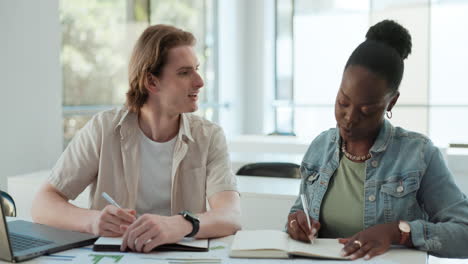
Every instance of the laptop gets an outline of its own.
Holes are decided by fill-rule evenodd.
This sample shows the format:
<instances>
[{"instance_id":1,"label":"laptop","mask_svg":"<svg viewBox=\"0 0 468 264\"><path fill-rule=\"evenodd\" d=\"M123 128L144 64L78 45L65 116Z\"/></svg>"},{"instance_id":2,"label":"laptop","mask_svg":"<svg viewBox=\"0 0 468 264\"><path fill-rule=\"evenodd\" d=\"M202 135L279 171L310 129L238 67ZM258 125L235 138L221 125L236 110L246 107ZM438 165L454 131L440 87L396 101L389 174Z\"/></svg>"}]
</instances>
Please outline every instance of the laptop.
<instances>
[{"instance_id":1,"label":"laptop","mask_svg":"<svg viewBox=\"0 0 468 264\"><path fill-rule=\"evenodd\" d=\"M17 262L26 260L43 255L78 247L86 246L93 244L98 237L90 234L83 233L59 229L40 224L19 220L10 221L7 223L3 211L2 203L0 203L0 212L1 216L0 225L0 259L12 262Z\"/></svg>"}]
</instances>

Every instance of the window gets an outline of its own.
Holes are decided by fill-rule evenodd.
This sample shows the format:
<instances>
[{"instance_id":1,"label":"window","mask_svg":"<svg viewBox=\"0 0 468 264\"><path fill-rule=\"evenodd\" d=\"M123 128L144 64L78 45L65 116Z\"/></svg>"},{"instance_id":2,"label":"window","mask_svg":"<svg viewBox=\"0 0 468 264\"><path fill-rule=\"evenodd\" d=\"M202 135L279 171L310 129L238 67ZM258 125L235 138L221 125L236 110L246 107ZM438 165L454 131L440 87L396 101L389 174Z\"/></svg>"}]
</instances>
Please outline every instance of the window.
<instances>
[{"instance_id":1,"label":"window","mask_svg":"<svg viewBox=\"0 0 468 264\"><path fill-rule=\"evenodd\" d=\"M164 23L171 24L189 31L193 33L197 39L197 52L201 65L201 71L205 81L205 89L201 90L199 114L211 120L216 119L217 102L216 71L216 42L215 30L213 22L216 14L215 0L168 0L162 1L146 0L60 0L60 19L62 27L62 44L61 57L63 80L64 145L65 147L77 131L96 113L103 110L122 105L125 101L125 94L128 89L128 77L127 72L128 62L134 44L139 36L148 25Z\"/></svg>"},{"instance_id":2,"label":"window","mask_svg":"<svg viewBox=\"0 0 468 264\"><path fill-rule=\"evenodd\" d=\"M281 5L277 6L278 20L286 21L290 20L292 29L287 32L278 30L277 41L277 62L279 68L290 67L277 72L277 85L275 106L278 112L283 114L277 116L276 131L295 134L300 137L314 137L327 128L334 126L334 101L344 65L350 53L363 39L363 34L368 26L368 6L367 1L329 1L283 0ZM287 8L294 12L288 12L289 17L280 9L285 9L285 1L294 7ZM284 73L288 73L288 85L284 85ZM282 47L288 42L289 49ZM285 60L291 63L280 63ZM286 94L291 96L281 96Z\"/></svg>"},{"instance_id":3,"label":"window","mask_svg":"<svg viewBox=\"0 0 468 264\"><path fill-rule=\"evenodd\" d=\"M439 146L446 146L451 143L468 141L468 124L457 117L468 113L468 92L463 87L464 70L467 68L468 52L465 47L468 43L468 37L461 33L468 25L466 14L468 10L468 0L438 1L422 0L400 1L376 0L331 1L277 0L277 21L291 20L292 28L287 34L277 28L277 62L292 59L291 65L283 63L290 70L288 85L283 85L286 69L276 72L276 99L274 106L282 115L276 115L276 132L290 132L302 137L313 138L322 131L335 126L334 109L335 96L340 84L344 65L352 51L362 41L369 26L384 19L394 19L408 28L413 38L413 52L405 62L405 74L400 88L401 96L393 112L392 124L426 134ZM289 41L292 49L280 48ZM282 15L289 10L293 10L289 16ZM281 97L280 94L293 94L289 97ZM283 3L288 2L291 8Z\"/></svg>"},{"instance_id":4,"label":"window","mask_svg":"<svg viewBox=\"0 0 468 264\"><path fill-rule=\"evenodd\" d=\"M468 143L468 122L466 122L468 114L468 91L465 84L468 65L468 35L461 32L468 27L468 1L442 1L432 2L431 9L430 57L431 61L430 68L430 88L429 101L431 106L429 111L430 115L429 129L431 138L440 144L446 145L450 143Z\"/></svg>"}]
</instances>

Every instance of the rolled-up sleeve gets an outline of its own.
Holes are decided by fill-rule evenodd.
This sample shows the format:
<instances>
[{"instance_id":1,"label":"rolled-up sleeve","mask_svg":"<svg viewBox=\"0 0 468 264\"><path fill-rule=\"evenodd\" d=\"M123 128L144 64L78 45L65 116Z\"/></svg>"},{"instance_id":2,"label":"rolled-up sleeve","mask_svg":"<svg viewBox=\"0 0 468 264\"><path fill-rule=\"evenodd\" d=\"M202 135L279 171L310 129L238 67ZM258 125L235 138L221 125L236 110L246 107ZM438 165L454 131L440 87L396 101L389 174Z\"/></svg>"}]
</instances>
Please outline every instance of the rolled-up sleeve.
<instances>
[{"instance_id":1,"label":"rolled-up sleeve","mask_svg":"<svg viewBox=\"0 0 468 264\"><path fill-rule=\"evenodd\" d=\"M94 181L98 173L100 146L102 136L100 132L100 124L97 118L93 117L76 135L62 154L53 169L47 181L70 200L74 200L86 187Z\"/></svg>"},{"instance_id":2,"label":"rolled-up sleeve","mask_svg":"<svg viewBox=\"0 0 468 264\"><path fill-rule=\"evenodd\" d=\"M431 254L442 257L463 258L468 257L468 201L466 195L462 193L455 183L452 175L448 169L439 150L430 144L429 150L424 153L431 153L425 159L428 165L421 182L421 186L418 192L418 199L428 216L429 219L410 221L412 242L415 247L422 250L427 251Z\"/></svg>"},{"instance_id":3,"label":"rolled-up sleeve","mask_svg":"<svg viewBox=\"0 0 468 264\"><path fill-rule=\"evenodd\" d=\"M299 190L299 194L295 202L291 208L289 214L295 213L295 212L300 210L304 210L303 207L302 203L301 198L300 199L301 194L305 194L311 201L310 196L312 195L308 193L305 187L305 182L303 174L304 175L305 175L303 166L300 167L301 175L301 181Z\"/></svg>"},{"instance_id":4,"label":"rolled-up sleeve","mask_svg":"<svg viewBox=\"0 0 468 264\"><path fill-rule=\"evenodd\" d=\"M231 169L231 164L226 141L224 133L220 127L216 126L211 137L207 159L207 180L206 197L208 198L219 192L226 191L238 191L236 178Z\"/></svg>"}]
</instances>

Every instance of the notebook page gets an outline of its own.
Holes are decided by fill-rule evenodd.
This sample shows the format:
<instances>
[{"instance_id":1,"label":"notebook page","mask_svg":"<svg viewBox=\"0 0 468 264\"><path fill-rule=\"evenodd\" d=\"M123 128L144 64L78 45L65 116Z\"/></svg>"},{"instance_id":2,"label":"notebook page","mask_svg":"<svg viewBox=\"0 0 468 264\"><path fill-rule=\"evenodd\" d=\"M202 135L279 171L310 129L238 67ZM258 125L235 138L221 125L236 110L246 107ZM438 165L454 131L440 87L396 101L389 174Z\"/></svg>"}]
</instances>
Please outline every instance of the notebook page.
<instances>
[{"instance_id":1,"label":"notebook page","mask_svg":"<svg viewBox=\"0 0 468 264\"><path fill-rule=\"evenodd\" d=\"M284 232L276 230L244 230L237 232L231 247L231 251L238 250L260 250L269 249L285 251L286 252L288 248L288 235Z\"/></svg>"},{"instance_id":2,"label":"notebook page","mask_svg":"<svg viewBox=\"0 0 468 264\"><path fill-rule=\"evenodd\" d=\"M209 244L207 243L209 243L208 239L201 239L189 238L185 238L183 239L177 243L175 244L180 245L193 247L200 248L208 248Z\"/></svg>"},{"instance_id":3,"label":"notebook page","mask_svg":"<svg viewBox=\"0 0 468 264\"><path fill-rule=\"evenodd\" d=\"M341 257L340 252L343 247L343 245L339 243L337 239L316 239L314 243L307 243L299 241L289 238L289 253L293 255L307 256L323 258L344 259L346 258Z\"/></svg>"}]
</instances>

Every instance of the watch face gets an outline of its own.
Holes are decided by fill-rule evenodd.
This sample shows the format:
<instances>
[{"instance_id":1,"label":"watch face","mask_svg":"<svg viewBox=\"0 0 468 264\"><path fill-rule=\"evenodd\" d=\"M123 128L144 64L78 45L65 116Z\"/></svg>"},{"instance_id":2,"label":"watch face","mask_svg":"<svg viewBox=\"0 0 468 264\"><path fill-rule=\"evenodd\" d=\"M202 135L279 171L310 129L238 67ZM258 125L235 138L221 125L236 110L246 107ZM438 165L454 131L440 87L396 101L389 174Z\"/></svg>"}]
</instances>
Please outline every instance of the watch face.
<instances>
[{"instance_id":1,"label":"watch face","mask_svg":"<svg viewBox=\"0 0 468 264\"><path fill-rule=\"evenodd\" d=\"M400 221L399 224L399 226L398 226L401 231L407 233L409 233L411 230L409 223L405 221Z\"/></svg>"},{"instance_id":2,"label":"watch face","mask_svg":"<svg viewBox=\"0 0 468 264\"><path fill-rule=\"evenodd\" d=\"M188 215L194 219L199 220L199 219L196 215L191 213L192 212L187 212Z\"/></svg>"},{"instance_id":3,"label":"watch face","mask_svg":"<svg viewBox=\"0 0 468 264\"><path fill-rule=\"evenodd\" d=\"M187 216L198 221L199 221L199 219L196 215L191 213L192 212L187 211L183 211L182 213L184 217L188 217Z\"/></svg>"}]
</instances>

